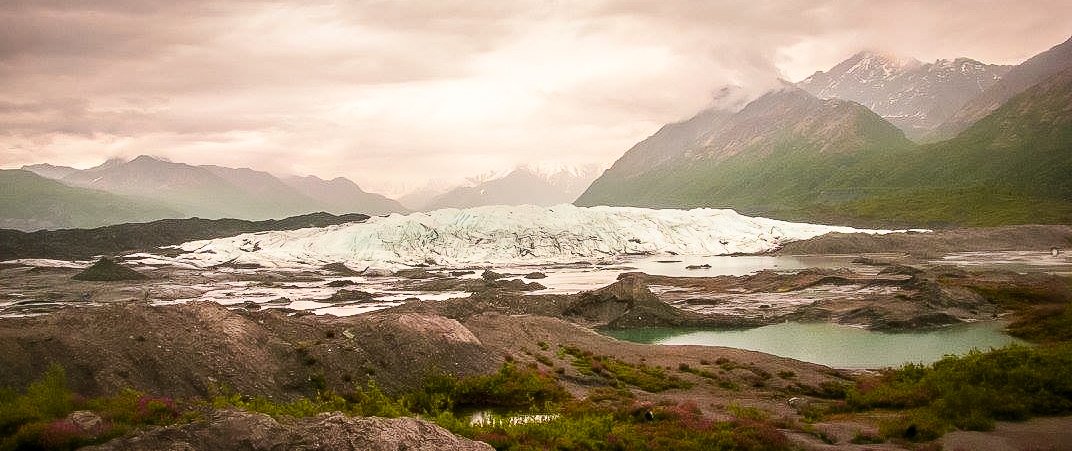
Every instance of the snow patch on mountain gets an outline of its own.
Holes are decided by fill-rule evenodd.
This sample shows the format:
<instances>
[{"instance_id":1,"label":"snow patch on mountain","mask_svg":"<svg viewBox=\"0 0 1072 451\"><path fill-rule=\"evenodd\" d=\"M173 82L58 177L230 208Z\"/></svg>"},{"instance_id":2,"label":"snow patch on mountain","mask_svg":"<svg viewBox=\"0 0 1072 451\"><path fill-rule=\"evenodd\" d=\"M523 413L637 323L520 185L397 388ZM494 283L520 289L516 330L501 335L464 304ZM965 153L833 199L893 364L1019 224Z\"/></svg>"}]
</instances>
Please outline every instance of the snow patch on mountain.
<instances>
[{"instance_id":1,"label":"snow patch on mountain","mask_svg":"<svg viewBox=\"0 0 1072 451\"><path fill-rule=\"evenodd\" d=\"M854 55L826 72L818 72L798 83L799 87L823 99L836 98L854 101L863 105L890 121L901 129L911 138L919 138L950 118L962 105L995 83L1009 70L1009 66L990 65L969 58L941 59L926 64L914 59L866 51Z\"/></svg>"},{"instance_id":2,"label":"snow patch on mountain","mask_svg":"<svg viewBox=\"0 0 1072 451\"><path fill-rule=\"evenodd\" d=\"M805 239L831 232L885 233L890 232L789 222L745 216L726 209L663 210L621 207L581 207L565 204L552 207L522 206L490 206L465 209L446 209L429 212L371 218L366 222L320 228L254 233L219 239L189 242L175 247L185 252L174 258L176 262L205 267L228 262L257 264L270 267L318 266L326 263L343 262L355 268L395 268L414 265L521 264L563 263L592 258L611 258L637 254L674 255L718 255L769 251L789 241Z\"/></svg>"}]
</instances>

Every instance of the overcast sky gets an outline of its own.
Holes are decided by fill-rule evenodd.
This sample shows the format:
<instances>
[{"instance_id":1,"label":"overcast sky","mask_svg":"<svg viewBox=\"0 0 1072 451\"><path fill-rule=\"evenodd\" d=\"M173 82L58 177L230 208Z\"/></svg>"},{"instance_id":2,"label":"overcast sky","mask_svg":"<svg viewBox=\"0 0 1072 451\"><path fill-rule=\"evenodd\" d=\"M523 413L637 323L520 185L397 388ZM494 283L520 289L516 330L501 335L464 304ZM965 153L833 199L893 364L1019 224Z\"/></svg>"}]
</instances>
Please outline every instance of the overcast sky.
<instances>
[{"instance_id":1,"label":"overcast sky","mask_svg":"<svg viewBox=\"0 0 1072 451\"><path fill-rule=\"evenodd\" d=\"M192 164L216 164L286 173L349 177L368 189L391 194L420 186L428 179L451 180L520 165L609 165L629 147L668 122L684 119L709 104L720 86L739 85L753 92L772 85L779 77L795 81L828 67L867 47L925 60L966 56L986 62L1014 64L1067 39L1072 32L1072 1L1035 1L681 1L386 1L2 0L0 14L0 167L42 162L89 168L109 157L150 154Z\"/></svg>"}]
</instances>

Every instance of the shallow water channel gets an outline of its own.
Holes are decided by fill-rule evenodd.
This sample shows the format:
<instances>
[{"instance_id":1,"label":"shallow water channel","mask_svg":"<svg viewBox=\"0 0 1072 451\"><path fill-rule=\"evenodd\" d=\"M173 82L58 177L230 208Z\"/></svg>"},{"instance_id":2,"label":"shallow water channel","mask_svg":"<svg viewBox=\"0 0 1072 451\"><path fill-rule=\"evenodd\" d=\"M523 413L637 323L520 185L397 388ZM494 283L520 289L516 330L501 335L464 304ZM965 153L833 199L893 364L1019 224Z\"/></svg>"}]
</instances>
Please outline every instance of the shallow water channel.
<instances>
[{"instance_id":1,"label":"shallow water channel","mask_svg":"<svg viewBox=\"0 0 1072 451\"><path fill-rule=\"evenodd\" d=\"M675 328L656 328L604 331L605 334L621 340L652 344L722 346L752 350L838 368L877 368L895 366L911 362L931 363L948 354L964 354L974 348L982 350L1023 342L1002 332L1004 324L999 322L982 322L909 332L880 332L829 323L784 323L743 330L706 330Z\"/></svg>"}]
</instances>

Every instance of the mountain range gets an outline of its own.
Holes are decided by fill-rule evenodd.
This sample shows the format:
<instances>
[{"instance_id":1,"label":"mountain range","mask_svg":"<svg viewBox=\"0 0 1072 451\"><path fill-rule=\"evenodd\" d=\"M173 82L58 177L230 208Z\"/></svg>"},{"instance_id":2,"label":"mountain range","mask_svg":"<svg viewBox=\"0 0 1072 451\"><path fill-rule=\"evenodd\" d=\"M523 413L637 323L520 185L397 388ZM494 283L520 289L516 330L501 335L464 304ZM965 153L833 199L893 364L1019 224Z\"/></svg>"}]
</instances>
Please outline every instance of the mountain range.
<instances>
[{"instance_id":1,"label":"mountain range","mask_svg":"<svg viewBox=\"0 0 1072 451\"><path fill-rule=\"evenodd\" d=\"M947 121L969 101L994 85L1010 70L1011 66L985 64L969 58L944 59L925 64L912 58L902 58L872 51L867 51L856 54L825 72L818 72L796 85L817 97L825 99L834 98L854 101L867 107L904 131L909 138L920 139Z\"/></svg>"},{"instance_id":2,"label":"mountain range","mask_svg":"<svg viewBox=\"0 0 1072 451\"><path fill-rule=\"evenodd\" d=\"M670 124L630 149L577 200L578 205L611 205L673 208L728 207L749 214L769 215L785 219L877 224L936 225L984 225L1030 222L1072 222L1072 190L1067 174L1072 173L1072 87L1067 81L1072 60L1072 39L1015 67L1007 68L958 59L926 65L865 52L855 55L826 73L818 73L794 86L788 84L749 103L742 110L709 109L682 123ZM915 108L929 122L901 123L901 127L915 127L915 136L947 130L958 130L954 138L920 145L908 140L890 119ZM923 95L904 96L904 92L939 93L964 105L952 113L922 100ZM929 76L945 70L942 66L958 67L955 84L946 77ZM964 90L966 73L970 73L981 86ZM964 118L979 114L986 113L964 127ZM937 114L949 117L935 127ZM998 108L989 106L1002 99Z\"/></svg>"},{"instance_id":3,"label":"mountain range","mask_svg":"<svg viewBox=\"0 0 1072 451\"><path fill-rule=\"evenodd\" d=\"M953 137L995 110L1016 95L1056 74L1072 66L1072 37L1065 42L1035 56L1012 68L994 84L979 95L974 97L928 137L932 141Z\"/></svg>"},{"instance_id":4,"label":"mountain range","mask_svg":"<svg viewBox=\"0 0 1072 451\"><path fill-rule=\"evenodd\" d=\"M268 173L245 168L231 168L219 166L195 166L142 155L129 161L113 159L95 167L83 170L46 164L24 166L22 171L4 171L3 181L23 188L5 191L5 203L12 207L3 209L2 223L11 228L30 230L75 227L93 227L124 222L141 222L165 218L199 217L203 218L270 219L321 211L335 214L360 213L374 215L408 211L398 203L379 195L365 192L359 186L344 178L325 180L312 176L280 178Z\"/></svg>"},{"instance_id":5,"label":"mountain range","mask_svg":"<svg viewBox=\"0 0 1072 451\"><path fill-rule=\"evenodd\" d=\"M26 170L0 170L0 228L27 231L76 227L95 227L118 223L146 221L183 216L178 211L143 200L90 189L71 187Z\"/></svg>"},{"instance_id":6,"label":"mountain range","mask_svg":"<svg viewBox=\"0 0 1072 451\"><path fill-rule=\"evenodd\" d=\"M586 171L543 172L525 167L443 192L417 192L405 199L415 211L500 204L554 205L576 199L575 204L670 208L723 207L782 219L872 225L987 225L1032 222L1072 222L1072 93L1072 43L1072 38L1015 66L992 65L963 57L927 63L868 50L797 83L787 83L749 102L725 89L719 96L732 98L678 123L668 124L630 149L599 177ZM144 155L129 161L112 160L86 170L41 164L0 172L0 226L25 230L70 227L92 227L116 223L182 217L265 219L315 212L379 214L408 211L400 203L365 191L346 178L279 177L253 169L187 165Z\"/></svg>"},{"instance_id":7,"label":"mountain range","mask_svg":"<svg viewBox=\"0 0 1072 451\"><path fill-rule=\"evenodd\" d=\"M746 214L783 213L794 210L797 204L814 202L827 189L854 181L856 176L840 170L893 149L901 150L913 146L899 130L870 110L854 102L836 99L822 100L796 87L788 85L762 96L735 113L706 111L683 123L669 125L631 149L593 184L575 203L582 205L620 205L662 208L731 207Z\"/></svg>"},{"instance_id":8,"label":"mountain range","mask_svg":"<svg viewBox=\"0 0 1072 451\"><path fill-rule=\"evenodd\" d=\"M589 168L563 169L546 173L522 165L501 177L494 177L471 186L456 187L411 206L419 210L429 211L444 208L465 208L488 205L527 205L549 206L573 202L599 174L596 170Z\"/></svg>"}]
</instances>

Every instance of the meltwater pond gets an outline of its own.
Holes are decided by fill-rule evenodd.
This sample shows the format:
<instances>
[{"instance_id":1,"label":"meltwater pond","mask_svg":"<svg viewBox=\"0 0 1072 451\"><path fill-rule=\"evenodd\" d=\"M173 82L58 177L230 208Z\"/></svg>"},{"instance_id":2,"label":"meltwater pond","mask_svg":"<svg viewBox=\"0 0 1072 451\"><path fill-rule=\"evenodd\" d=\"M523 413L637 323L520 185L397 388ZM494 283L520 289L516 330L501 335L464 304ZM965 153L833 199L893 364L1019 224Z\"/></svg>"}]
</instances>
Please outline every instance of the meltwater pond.
<instances>
[{"instance_id":1,"label":"meltwater pond","mask_svg":"<svg viewBox=\"0 0 1072 451\"><path fill-rule=\"evenodd\" d=\"M850 369L892 367L911 362L931 363L948 354L964 354L974 348L982 350L1023 342L1002 332L1003 324L998 321L950 326L937 329L907 332L879 332L829 323L785 323L744 330L706 330L671 328L656 328L604 331L605 334L622 340L663 345L689 345L722 346L752 350L838 368Z\"/></svg>"}]
</instances>

